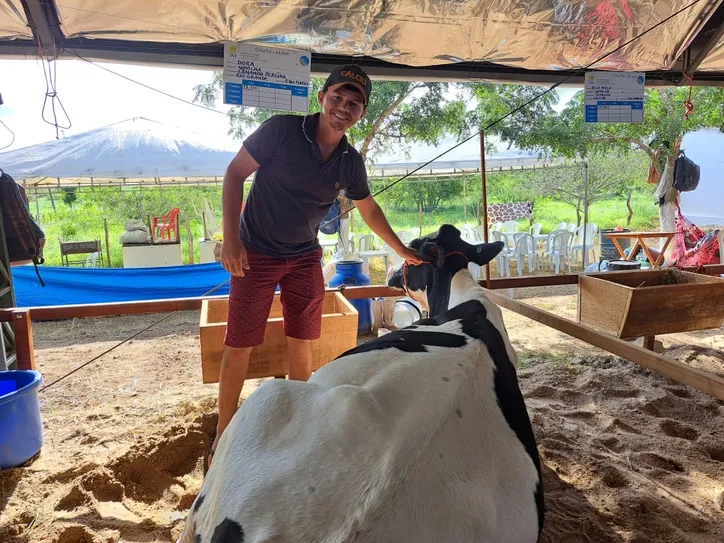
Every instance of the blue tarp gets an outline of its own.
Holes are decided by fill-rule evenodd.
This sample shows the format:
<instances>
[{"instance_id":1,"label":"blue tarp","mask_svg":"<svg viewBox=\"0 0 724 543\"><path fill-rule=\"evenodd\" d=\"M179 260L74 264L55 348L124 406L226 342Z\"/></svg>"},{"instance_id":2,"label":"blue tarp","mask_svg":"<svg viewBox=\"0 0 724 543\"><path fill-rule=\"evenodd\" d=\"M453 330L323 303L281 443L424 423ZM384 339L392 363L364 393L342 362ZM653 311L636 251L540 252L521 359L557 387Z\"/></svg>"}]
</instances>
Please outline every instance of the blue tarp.
<instances>
[{"instance_id":1,"label":"blue tarp","mask_svg":"<svg viewBox=\"0 0 724 543\"><path fill-rule=\"evenodd\" d=\"M125 301L194 297L203 295L216 286L228 280L230 276L219 263L149 268L124 268L118 269L58 267L39 267L40 274L46 286L42 288L32 265L11 267L17 307L118 302ZM228 283L213 292L211 296L228 295L229 287Z\"/></svg>"}]
</instances>

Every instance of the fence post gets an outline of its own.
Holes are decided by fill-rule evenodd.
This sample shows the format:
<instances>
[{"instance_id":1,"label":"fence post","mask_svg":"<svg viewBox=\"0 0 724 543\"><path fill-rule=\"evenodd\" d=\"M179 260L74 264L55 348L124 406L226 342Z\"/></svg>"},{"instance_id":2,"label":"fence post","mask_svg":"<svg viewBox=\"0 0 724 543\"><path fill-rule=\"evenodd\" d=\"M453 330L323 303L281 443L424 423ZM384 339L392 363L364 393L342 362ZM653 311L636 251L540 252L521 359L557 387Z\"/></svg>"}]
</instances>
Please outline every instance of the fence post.
<instances>
[{"instance_id":1,"label":"fence post","mask_svg":"<svg viewBox=\"0 0 724 543\"><path fill-rule=\"evenodd\" d=\"M16 357L18 369L23 370L35 370L35 363L32 330L32 326L29 310L17 310L12 312L12 322L14 330Z\"/></svg>"}]
</instances>

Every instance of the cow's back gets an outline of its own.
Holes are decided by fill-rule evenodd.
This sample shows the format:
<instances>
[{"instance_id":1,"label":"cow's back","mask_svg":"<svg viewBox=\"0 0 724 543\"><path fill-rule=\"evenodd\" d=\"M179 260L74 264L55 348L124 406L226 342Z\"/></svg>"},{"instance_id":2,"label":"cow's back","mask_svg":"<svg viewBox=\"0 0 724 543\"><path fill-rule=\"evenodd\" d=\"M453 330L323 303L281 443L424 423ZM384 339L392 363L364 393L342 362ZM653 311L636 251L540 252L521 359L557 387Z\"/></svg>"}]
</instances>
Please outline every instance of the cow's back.
<instances>
[{"instance_id":1,"label":"cow's back","mask_svg":"<svg viewBox=\"0 0 724 543\"><path fill-rule=\"evenodd\" d=\"M539 527L534 497L539 481L535 463L502 412L496 393L495 365L484 343L463 333L463 324L453 320L415 328L388 341L364 346L317 371L307 383L275 380L265 383L244 403L225 432L201 492L201 503L192 518L202 542L207 543L227 518L244 528L245 542L276 541L292 542L393 541L535 541Z\"/></svg>"}]
</instances>

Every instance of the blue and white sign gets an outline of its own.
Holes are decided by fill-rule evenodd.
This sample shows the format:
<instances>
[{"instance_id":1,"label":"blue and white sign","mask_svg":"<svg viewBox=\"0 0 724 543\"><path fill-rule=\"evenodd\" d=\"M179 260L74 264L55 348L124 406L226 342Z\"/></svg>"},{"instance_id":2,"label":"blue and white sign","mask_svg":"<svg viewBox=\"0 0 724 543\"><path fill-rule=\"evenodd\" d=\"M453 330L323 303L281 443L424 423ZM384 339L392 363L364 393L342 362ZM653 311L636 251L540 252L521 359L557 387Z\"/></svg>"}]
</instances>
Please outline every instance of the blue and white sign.
<instances>
[{"instance_id":1,"label":"blue and white sign","mask_svg":"<svg viewBox=\"0 0 724 543\"><path fill-rule=\"evenodd\" d=\"M587 72L585 78L584 98L585 108L585 121L592 123L643 123L644 107L645 73L637 72Z\"/></svg>"},{"instance_id":2,"label":"blue and white sign","mask_svg":"<svg viewBox=\"0 0 724 543\"><path fill-rule=\"evenodd\" d=\"M276 110L307 113L309 106L309 89L311 66L311 55L306 51L283 48L228 42L224 44L223 103L228 104Z\"/></svg>"}]
</instances>

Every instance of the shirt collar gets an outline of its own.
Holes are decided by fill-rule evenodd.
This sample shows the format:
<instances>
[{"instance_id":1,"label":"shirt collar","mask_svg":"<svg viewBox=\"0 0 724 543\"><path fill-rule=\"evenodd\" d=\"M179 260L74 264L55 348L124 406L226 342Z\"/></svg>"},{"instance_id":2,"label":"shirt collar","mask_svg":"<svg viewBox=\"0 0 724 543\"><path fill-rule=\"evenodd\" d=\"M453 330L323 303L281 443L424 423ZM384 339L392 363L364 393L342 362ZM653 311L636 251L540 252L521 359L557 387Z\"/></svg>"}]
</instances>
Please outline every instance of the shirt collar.
<instances>
[{"instance_id":1,"label":"shirt collar","mask_svg":"<svg viewBox=\"0 0 724 543\"><path fill-rule=\"evenodd\" d=\"M306 139L312 144L315 149L319 148L316 142L316 131L319 121L320 113L304 116L302 123L302 129ZM349 144L346 135L343 135L338 146L333 154L335 156L349 153Z\"/></svg>"}]
</instances>

